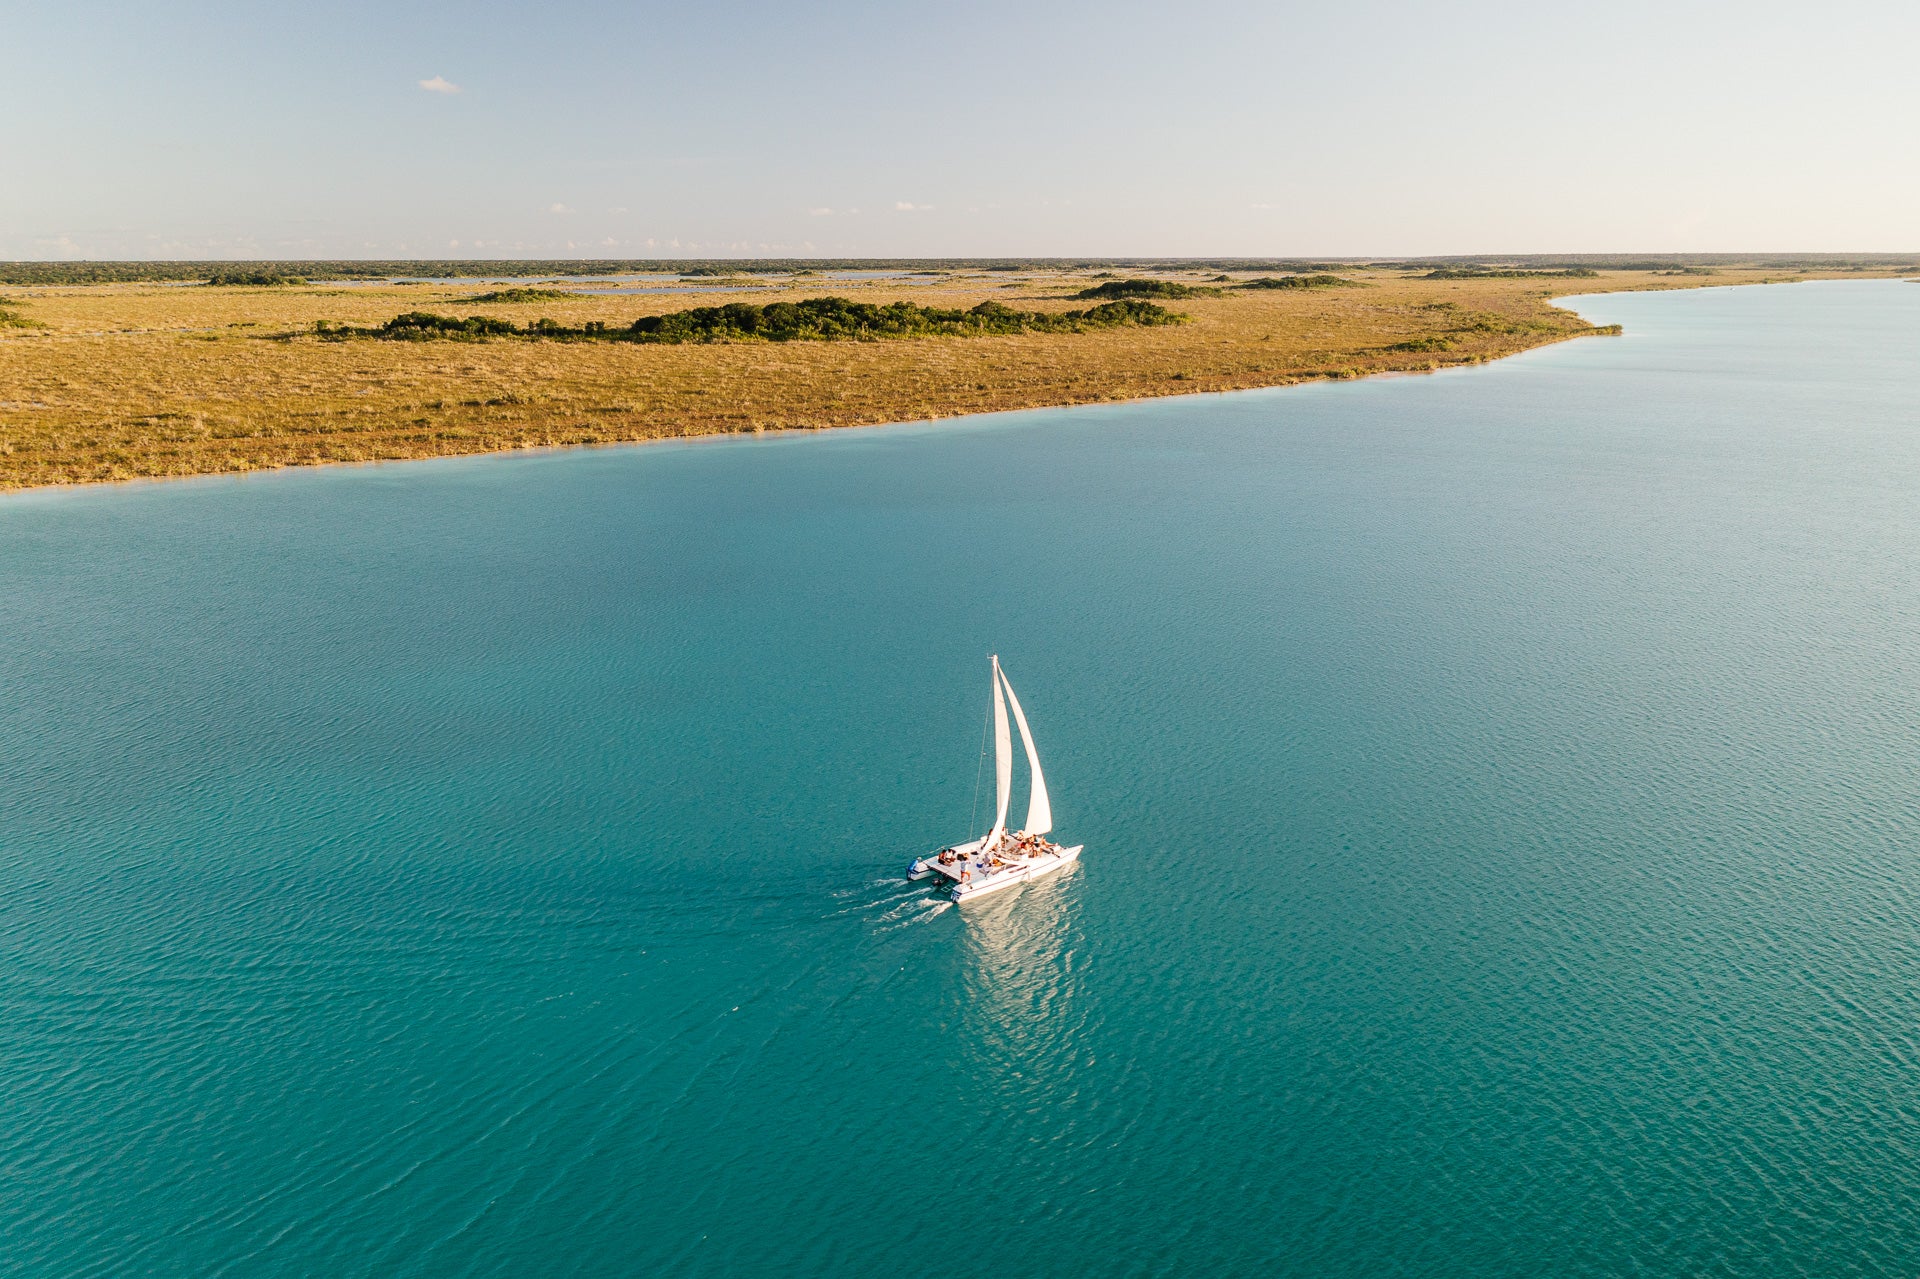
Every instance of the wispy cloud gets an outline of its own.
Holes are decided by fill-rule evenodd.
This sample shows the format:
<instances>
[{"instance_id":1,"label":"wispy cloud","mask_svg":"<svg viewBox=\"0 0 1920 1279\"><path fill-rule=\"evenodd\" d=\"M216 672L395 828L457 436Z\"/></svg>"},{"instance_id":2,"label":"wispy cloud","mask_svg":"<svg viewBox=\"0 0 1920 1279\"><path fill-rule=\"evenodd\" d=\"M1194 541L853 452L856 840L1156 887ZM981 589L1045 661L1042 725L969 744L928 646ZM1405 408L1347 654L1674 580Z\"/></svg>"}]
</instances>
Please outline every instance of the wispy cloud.
<instances>
[{"instance_id":1,"label":"wispy cloud","mask_svg":"<svg viewBox=\"0 0 1920 1279\"><path fill-rule=\"evenodd\" d=\"M446 95L453 95L458 94L462 91L460 86L449 81L439 75L418 81L419 88L426 91Z\"/></svg>"},{"instance_id":2,"label":"wispy cloud","mask_svg":"<svg viewBox=\"0 0 1920 1279\"><path fill-rule=\"evenodd\" d=\"M905 201L897 201L894 205L895 211L931 211L934 206L927 204L917 204Z\"/></svg>"},{"instance_id":3,"label":"wispy cloud","mask_svg":"<svg viewBox=\"0 0 1920 1279\"><path fill-rule=\"evenodd\" d=\"M815 207L808 210L809 216L817 217L832 216L836 210L830 207Z\"/></svg>"},{"instance_id":4,"label":"wispy cloud","mask_svg":"<svg viewBox=\"0 0 1920 1279\"><path fill-rule=\"evenodd\" d=\"M560 215L570 214L573 210L571 207L561 202L554 202L549 207L548 211L553 214Z\"/></svg>"}]
</instances>

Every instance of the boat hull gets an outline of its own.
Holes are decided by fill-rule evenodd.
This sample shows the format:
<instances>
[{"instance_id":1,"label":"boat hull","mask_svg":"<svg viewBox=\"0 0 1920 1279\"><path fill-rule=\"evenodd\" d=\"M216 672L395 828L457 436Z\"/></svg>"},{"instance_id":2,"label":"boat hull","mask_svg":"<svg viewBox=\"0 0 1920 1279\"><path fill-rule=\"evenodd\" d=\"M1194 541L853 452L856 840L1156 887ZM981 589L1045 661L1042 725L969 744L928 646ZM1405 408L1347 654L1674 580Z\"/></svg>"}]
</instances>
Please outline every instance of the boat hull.
<instances>
[{"instance_id":1,"label":"boat hull","mask_svg":"<svg viewBox=\"0 0 1920 1279\"><path fill-rule=\"evenodd\" d=\"M976 901L982 897L1038 879L1057 871L1077 860L1084 846L1072 846L1058 851L1045 857L1029 860L982 877L956 883L950 891L950 896L958 905Z\"/></svg>"}]
</instances>

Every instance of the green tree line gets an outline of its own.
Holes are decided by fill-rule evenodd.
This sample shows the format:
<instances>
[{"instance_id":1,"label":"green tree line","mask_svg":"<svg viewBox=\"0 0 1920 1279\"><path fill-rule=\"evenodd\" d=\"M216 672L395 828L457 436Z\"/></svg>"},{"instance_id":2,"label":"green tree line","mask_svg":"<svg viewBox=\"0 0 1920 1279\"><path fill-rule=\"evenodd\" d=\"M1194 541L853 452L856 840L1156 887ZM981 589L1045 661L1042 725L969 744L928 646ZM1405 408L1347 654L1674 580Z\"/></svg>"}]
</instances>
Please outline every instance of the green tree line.
<instances>
[{"instance_id":1,"label":"green tree line","mask_svg":"<svg viewBox=\"0 0 1920 1279\"><path fill-rule=\"evenodd\" d=\"M1132 325L1151 326L1179 323L1185 319L1154 304L1133 300L1110 302L1081 311L1025 312L990 301L966 310L925 307L903 302L876 306L835 296L763 305L735 303L643 317L623 327L592 320L575 328L543 317L522 325L492 316L454 317L416 310L398 316L375 328L317 323L314 331L324 339L463 340L514 337L561 340L672 343L737 341L852 340L1086 331Z\"/></svg>"},{"instance_id":2,"label":"green tree line","mask_svg":"<svg viewBox=\"0 0 1920 1279\"><path fill-rule=\"evenodd\" d=\"M1318 273L1280 277L1262 277L1244 282L1237 287L1246 289L1265 290L1275 289L1294 290L1342 287L1366 287L1358 282L1334 274Z\"/></svg>"}]
</instances>

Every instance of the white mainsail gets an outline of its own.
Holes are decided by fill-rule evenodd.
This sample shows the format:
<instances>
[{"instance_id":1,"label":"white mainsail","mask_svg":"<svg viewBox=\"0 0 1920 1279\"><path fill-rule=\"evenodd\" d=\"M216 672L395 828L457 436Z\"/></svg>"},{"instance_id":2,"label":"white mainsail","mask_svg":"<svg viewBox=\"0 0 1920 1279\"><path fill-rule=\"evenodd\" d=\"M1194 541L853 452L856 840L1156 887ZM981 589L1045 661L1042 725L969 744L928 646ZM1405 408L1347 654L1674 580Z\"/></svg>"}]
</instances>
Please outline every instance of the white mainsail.
<instances>
[{"instance_id":1,"label":"white mainsail","mask_svg":"<svg viewBox=\"0 0 1920 1279\"><path fill-rule=\"evenodd\" d=\"M1052 826L1050 803L1035 743L1022 708L996 658L994 665L1024 746L1031 773L1030 803L1024 829L1028 834L1043 835L1049 832Z\"/></svg>"},{"instance_id":2,"label":"white mainsail","mask_svg":"<svg viewBox=\"0 0 1920 1279\"><path fill-rule=\"evenodd\" d=\"M1004 834L1011 790L1012 754L1006 706L1001 695L1002 676L999 669L996 655L993 659L993 706L994 716L997 808L994 826L982 845L983 849L990 850L996 847Z\"/></svg>"}]
</instances>

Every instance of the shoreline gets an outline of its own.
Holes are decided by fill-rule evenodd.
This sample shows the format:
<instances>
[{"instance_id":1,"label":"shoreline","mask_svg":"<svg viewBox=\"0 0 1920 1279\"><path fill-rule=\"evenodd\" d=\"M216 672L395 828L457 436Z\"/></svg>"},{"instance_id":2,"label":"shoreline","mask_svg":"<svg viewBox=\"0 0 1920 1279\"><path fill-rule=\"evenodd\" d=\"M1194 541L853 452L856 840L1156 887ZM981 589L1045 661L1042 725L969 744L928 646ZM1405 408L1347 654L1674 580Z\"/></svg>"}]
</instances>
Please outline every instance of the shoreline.
<instances>
[{"instance_id":1,"label":"shoreline","mask_svg":"<svg viewBox=\"0 0 1920 1279\"><path fill-rule=\"evenodd\" d=\"M1045 403L927 417L816 426L767 427L574 443L539 444L417 456L299 462L245 469L158 475L141 475L75 482L56 482L0 488L0 502L151 486L173 486L212 481L246 482L302 472L337 471L460 462L491 458L555 456L568 453L631 448L692 447L789 440L833 434L890 430L911 426L934 427L947 423L1028 413L1129 406L1167 399L1190 399L1297 389L1302 387L1464 373L1578 339L1616 335L1590 330L1561 335L1484 360L1417 368L1379 370L1356 375L1333 373L1256 385L1212 389L1176 390L1128 397Z\"/></svg>"},{"instance_id":2,"label":"shoreline","mask_svg":"<svg viewBox=\"0 0 1920 1279\"><path fill-rule=\"evenodd\" d=\"M18 404L0 403L0 464L0 497L148 481L252 475L258 472L746 436L795 435L850 428L891 426L1050 408L1070 408L1470 368L1604 331L1567 303L1617 292L1740 287L1781 281L1776 273L1751 271L1752 278L1719 279L1626 273L1583 281L1579 293L1562 293L1569 280L1369 281L1369 291L1327 290L1337 296L1184 300L1173 305L1197 313L1190 325L1128 334L839 342L735 343L652 349L651 363L678 365L677 401L647 409L631 405L635 360L625 357L626 380L589 391L620 402L623 422L569 426L561 422L611 410L514 394L481 403L513 405L517 429L485 434L405 432L374 438L353 420L331 440L362 445L361 456L325 452L297 420L314 416L296 388L280 409L289 425L275 430L276 417L231 436L202 428L200 437L264 444L251 458L234 452L188 454L167 424L181 414L147 409L128 439L95 448L92 460L75 444L65 466L19 466ZM464 389L486 365L535 365L553 382L597 355L574 347L526 342L336 344L331 351L297 337L266 352L298 376L322 357L343 355L361 382L380 382L367 365L458 361ZM196 324L197 336L185 328L132 334L52 332L0 340L0 354L137 341L149 346L200 344L251 357L266 343L206 335L211 326ZM1264 364L1248 362L1247 352L1289 323L1320 346ZM776 384L769 371L801 386L763 420L741 415ZM842 403L857 368L871 401L863 406ZM90 303L115 300L99 286L77 286L65 294ZM1344 346L1325 343L1326 328L1345 322L1351 334ZM1091 371L1075 379L1058 375L1061 362L1076 358ZM967 362L1002 373L997 384L970 378ZM1057 299L1031 290L1075 281L1023 281L1030 298ZM631 304L632 298L595 298L589 305ZM1854 272L1800 278L1882 278ZM862 290L868 297L889 291L882 283ZM144 442L150 455L129 462ZM190 303L233 304L202 296ZM268 299L283 307L297 294ZM388 301L369 289L373 307ZM90 459L95 472L75 474ZM1036 370L1053 377L1020 379Z\"/></svg>"}]
</instances>

